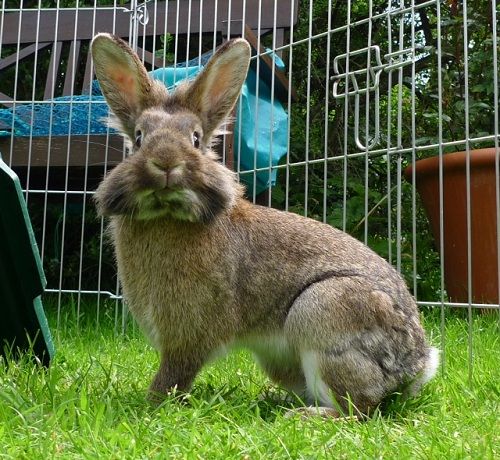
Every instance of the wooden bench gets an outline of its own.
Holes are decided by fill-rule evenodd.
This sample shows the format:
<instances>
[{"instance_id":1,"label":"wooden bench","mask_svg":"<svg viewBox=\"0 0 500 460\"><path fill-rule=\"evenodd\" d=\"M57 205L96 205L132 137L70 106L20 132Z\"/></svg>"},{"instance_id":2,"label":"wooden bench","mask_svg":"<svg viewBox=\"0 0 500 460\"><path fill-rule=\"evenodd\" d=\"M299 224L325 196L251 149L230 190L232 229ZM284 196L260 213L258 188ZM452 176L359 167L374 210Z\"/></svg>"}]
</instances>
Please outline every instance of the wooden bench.
<instances>
[{"instance_id":1,"label":"wooden bench","mask_svg":"<svg viewBox=\"0 0 500 460\"><path fill-rule=\"evenodd\" d=\"M193 47L200 49L199 42L209 42L212 49L228 36L246 36L257 51L260 39L273 32L276 49L286 45L286 30L297 21L298 1L277 0L276 17L271 12L275 11L275 0L210 0L181 2L175 1L149 2L139 14L150 16L146 25L131 21L130 6L48 10L23 10L19 12L7 12L0 16L0 80L9 78L9 71L19 78L19 65L26 61L36 75L36 81L21 94L19 86L13 80L10 92L0 92L0 105L13 108L23 102L49 101L60 96L70 96L88 93L93 76L89 45L96 32L111 32L128 40L134 27L138 27L137 51L149 68L163 67L172 64L156 54L163 36L174 36L178 40L175 47L177 63L185 62L191 48L191 56L197 55ZM119 135L92 134L61 136L41 136L21 137L12 135L0 137L0 149L6 162L23 177L28 168L79 168L86 171L89 177L101 177L104 170L121 161L124 153L123 142ZM287 103L289 86L285 75L279 71L269 71L272 61L268 55L262 55L260 66L275 77L275 95ZM232 166L232 139L226 139L225 160ZM81 183L74 182L74 190L81 188ZM10 131L11 125L2 127ZM261 15L257 9L261 3Z\"/></svg>"}]
</instances>

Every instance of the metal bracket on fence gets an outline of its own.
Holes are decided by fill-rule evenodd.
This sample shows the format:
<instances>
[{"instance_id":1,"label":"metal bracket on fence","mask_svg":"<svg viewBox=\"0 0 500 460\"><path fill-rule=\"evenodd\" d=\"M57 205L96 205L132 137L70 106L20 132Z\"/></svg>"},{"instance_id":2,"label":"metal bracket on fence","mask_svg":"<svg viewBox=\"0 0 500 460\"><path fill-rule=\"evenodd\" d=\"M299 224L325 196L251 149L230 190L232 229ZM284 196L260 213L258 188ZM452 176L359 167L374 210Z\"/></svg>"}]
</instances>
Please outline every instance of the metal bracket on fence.
<instances>
[{"instance_id":1,"label":"metal bracket on fence","mask_svg":"<svg viewBox=\"0 0 500 460\"><path fill-rule=\"evenodd\" d=\"M334 75L330 78L334 81L332 90L334 99L342 99L349 96L354 96L354 132L356 145L361 150L371 150L380 142L380 79L382 71L389 72L413 63L415 54L413 48L403 49L383 56L386 63L382 62L380 48L377 44L357 50L336 56L333 63L333 69ZM369 109L366 110L366 123L367 131L364 136L366 140L366 144L362 142L360 132L360 101L363 94L368 104L374 100L374 118L373 135L368 131L369 125ZM363 54L367 56L365 69L349 70L349 58ZM375 65L371 62L374 55ZM373 98L368 97L373 92ZM344 73L341 68L347 69Z\"/></svg>"},{"instance_id":2,"label":"metal bracket on fence","mask_svg":"<svg viewBox=\"0 0 500 460\"><path fill-rule=\"evenodd\" d=\"M149 12L147 8L147 4L152 0L147 0L143 3L137 6L137 2L132 1L130 9L122 7L118 8L125 12L131 14L131 21L136 22L144 26L149 23Z\"/></svg>"},{"instance_id":3,"label":"metal bracket on fence","mask_svg":"<svg viewBox=\"0 0 500 460\"><path fill-rule=\"evenodd\" d=\"M130 44L133 49L137 51L138 34L139 30L139 25L146 26L149 22L149 12L146 4L152 0L145 0L142 4L138 4L137 0L132 0L130 4L130 8L120 7L123 12L130 14Z\"/></svg>"}]
</instances>

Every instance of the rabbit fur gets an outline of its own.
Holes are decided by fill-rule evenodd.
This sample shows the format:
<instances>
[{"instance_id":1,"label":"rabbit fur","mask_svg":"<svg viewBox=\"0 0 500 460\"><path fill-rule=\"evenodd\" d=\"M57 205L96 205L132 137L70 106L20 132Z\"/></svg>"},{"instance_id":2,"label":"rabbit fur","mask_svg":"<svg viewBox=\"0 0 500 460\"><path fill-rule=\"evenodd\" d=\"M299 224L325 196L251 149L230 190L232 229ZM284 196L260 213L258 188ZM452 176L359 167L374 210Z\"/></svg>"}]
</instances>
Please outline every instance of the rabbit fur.
<instances>
[{"instance_id":1,"label":"rabbit fur","mask_svg":"<svg viewBox=\"0 0 500 460\"><path fill-rule=\"evenodd\" d=\"M131 154L107 174L94 196L100 215L109 216L119 275L129 309L160 354L160 367L150 387L151 394L165 394L175 388L187 392L202 366L221 351L233 346L248 347L272 380L304 397L308 403L333 408L329 413L339 414L349 409L349 400L359 414L368 414L390 393L403 389L412 395L435 373L438 362L437 350L427 345L417 306L400 275L384 260L359 241L331 226L294 214L252 204L246 200L233 172L220 163L211 148L216 134L238 99L248 69L251 52L247 41L238 38L223 44L196 78L169 93L161 83L151 80L140 60L124 41L109 34L99 34L93 40L92 51L96 73L105 97L115 117L114 123L129 141Z\"/></svg>"}]
</instances>

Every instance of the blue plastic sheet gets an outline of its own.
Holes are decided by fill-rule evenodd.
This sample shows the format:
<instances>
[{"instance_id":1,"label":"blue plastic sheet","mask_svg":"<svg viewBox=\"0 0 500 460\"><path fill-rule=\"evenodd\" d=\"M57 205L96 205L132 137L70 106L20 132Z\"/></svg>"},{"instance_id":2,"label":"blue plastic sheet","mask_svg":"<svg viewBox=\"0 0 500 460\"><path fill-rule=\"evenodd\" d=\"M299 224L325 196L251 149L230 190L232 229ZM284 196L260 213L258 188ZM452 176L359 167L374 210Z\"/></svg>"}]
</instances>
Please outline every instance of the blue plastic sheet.
<instances>
[{"instance_id":1,"label":"blue plastic sheet","mask_svg":"<svg viewBox=\"0 0 500 460\"><path fill-rule=\"evenodd\" d=\"M235 156L235 168L240 174L241 181L247 185L250 193L259 193L275 183L277 174L274 168L286 153L288 140L288 115L279 101L272 98L271 90L262 79L258 85L255 71L251 67L242 90L241 102L236 111L234 152ZM106 133L107 129L104 121L108 115L108 110L97 81L93 81L91 95L82 95L70 97L62 97L40 103L17 105L13 108L0 110L0 136L9 136L13 130L15 136L59 136ZM152 77L163 82L170 90L187 78L191 79L202 69L209 56L203 56L201 60L195 60L202 65L192 65L171 67L157 69L150 73ZM284 66L279 58L275 57L277 66ZM254 172L255 168L264 168L260 171Z\"/></svg>"}]
</instances>

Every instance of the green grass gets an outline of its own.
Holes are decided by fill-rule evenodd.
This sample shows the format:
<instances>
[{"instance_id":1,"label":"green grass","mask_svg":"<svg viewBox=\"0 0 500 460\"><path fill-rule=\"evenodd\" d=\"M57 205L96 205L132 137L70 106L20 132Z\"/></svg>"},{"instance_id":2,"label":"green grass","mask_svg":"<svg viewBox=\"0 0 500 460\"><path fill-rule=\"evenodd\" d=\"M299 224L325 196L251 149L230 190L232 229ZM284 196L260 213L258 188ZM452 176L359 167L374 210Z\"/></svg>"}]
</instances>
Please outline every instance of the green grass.
<instances>
[{"instance_id":1,"label":"green grass","mask_svg":"<svg viewBox=\"0 0 500 460\"><path fill-rule=\"evenodd\" d=\"M0 362L0 457L17 459L84 458L95 459L204 458L268 459L277 458L386 458L487 459L500 458L499 392L500 366L497 316L475 315L473 323L473 374L469 383L468 356L468 323L459 313L449 312L446 322L446 369L427 385L419 397L403 403L395 403L385 412L364 423L317 419L284 418L286 408L272 396L279 392L265 377L246 352L235 353L207 367L198 377L186 403L172 397L156 408L145 401L145 392L158 363L158 357L137 331L122 335L114 333L112 320L102 319L99 330L91 314L82 317L77 328L73 313L63 315L56 337L57 356L48 370L43 370L27 359L17 362ZM440 345L439 312L426 312L425 321L431 342ZM49 319L54 326L56 315L51 313Z\"/></svg>"}]
</instances>

